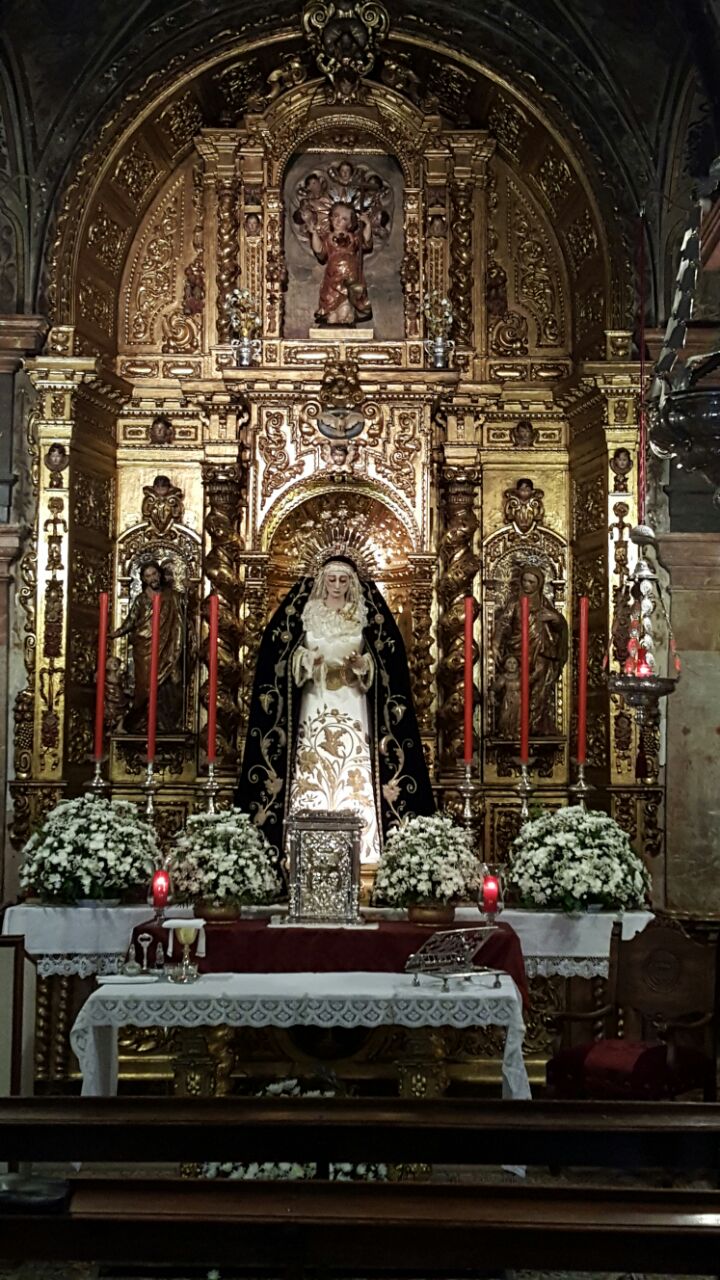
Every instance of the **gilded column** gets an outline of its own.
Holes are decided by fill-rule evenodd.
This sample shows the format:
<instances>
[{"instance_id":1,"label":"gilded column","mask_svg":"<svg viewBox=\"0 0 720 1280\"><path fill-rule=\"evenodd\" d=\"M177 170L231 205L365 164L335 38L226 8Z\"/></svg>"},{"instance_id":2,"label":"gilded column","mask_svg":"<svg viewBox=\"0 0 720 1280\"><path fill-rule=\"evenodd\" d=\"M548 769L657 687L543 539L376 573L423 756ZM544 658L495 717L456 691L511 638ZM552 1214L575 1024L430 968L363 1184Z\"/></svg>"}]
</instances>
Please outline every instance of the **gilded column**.
<instances>
[{"instance_id":1,"label":"gilded column","mask_svg":"<svg viewBox=\"0 0 720 1280\"><path fill-rule=\"evenodd\" d=\"M412 572L410 595L413 641L409 657L409 662L415 706L421 735L434 735L434 685L432 669L433 659L433 636L432 613L433 584L436 558L427 556L411 556L410 561Z\"/></svg>"},{"instance_id":2,"label":"gilded column","mask_svg":"<svg viewBox=\"0 0 720 1280\"><path fill-rule=\"evenodd\" d=\"M440 733L440 763L442 771L459 767L462 757L464 634L464 598L468 595L475 597L474 580L480 566L480 558L476 550L476 538L479 522L476 506L477 494L481 479L480 469L472 467L446 467L441 478L443 515L443 531L439 548L440 576L438 586L439 617L438 624L438 666L437 675L439 700L438 721ZM478 662L479 652L474 644L474 664Z\"/></svg>"},{"instance_id":3,"label":"gilded column","mask_svg":"<svg viewBox=\"0 0 720 1280\"><path fill-rule=\"evenodd\" d=\"M236 166L236 156L238 141L236 132L204 130L195 143L204 163L206 189L215 195L216 234L214 248L215 261L214 282L217 343L229 343L231 336L231 328L225 307L228 296L237 285L239 274L239 187Z\"/></svg>"},{"instance_id":4,"label":"gilded column","mask_svg":"<svg viewBox=\"0 0 720 1280\"><path fill-rule=\"evenodd\" d=\"M451 185L451 230L449 284L449 296L453 311L453 336L460 349L470 350L473 344L473 183L469 181L454 181Z\"/></svg>"},{"instance_id":5,"label":"gilded column","mask_svg":"<svg viewBox=\"0 0 720 1280\"><path fill-rule=\"evenodd\" d=\"M218 761L221 768L234 768L237 761L237 740L239 720L238 693L241 680L239 653L242 636L241 609L243 590L240 578L240 559L242 544L240 533L244 488L242 470L237 462L208 462L203 465L203 479L205 491L205 514L204 527L206 536L204 574L219 599L218 692L217 724L218 728ZM207 708L207 688L205 684L203 702Z\"/></svg>"}]
</instances>

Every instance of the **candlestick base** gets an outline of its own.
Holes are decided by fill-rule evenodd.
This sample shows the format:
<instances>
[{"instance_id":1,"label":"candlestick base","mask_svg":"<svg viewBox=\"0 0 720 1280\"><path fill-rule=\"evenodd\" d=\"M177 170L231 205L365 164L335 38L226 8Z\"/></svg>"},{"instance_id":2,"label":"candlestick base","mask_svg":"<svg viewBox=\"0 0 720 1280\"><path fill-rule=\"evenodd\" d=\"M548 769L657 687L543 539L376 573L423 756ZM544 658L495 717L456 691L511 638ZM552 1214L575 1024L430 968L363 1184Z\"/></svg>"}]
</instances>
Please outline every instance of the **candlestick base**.
<instances>
[{"instance_id":1,"label":"candlestick base","mask_svg":"<svg viewBox=\"0 0 720 1280\"><path fill-rule=\"evenodd\" d=\"M94 769L94 776L90 782L85 783L85 787L88 792L93 798L98 799L104 798L106 792L110 792L110 784L102 776L100 760L95 760Z\"/></svg>"},{"instance_id":2,"label":"candlestick base","mask_svg":"<svg viewBox=\"0 0 720 1280\"><path fill-rule=\"evenodd\" d=\"M529 765L526 763L520 763L520 778L517 784L516 789L520 798L520 813L523 823L529 820L529 802L536 789L533 785L529 773Z\"/></svg>"},{"instance_id":3,"label":"candlestick base","mask_svg":"<svg viewBox=\"0 0 720 1280\"><path fill-rule=\"evenodd\" d=\"M146 779L143 785L143 789L145 793L144 814L149 822L154 822L155 810L154 796L159 789L159 785L154 779L154 769L153 762L148 761Z\"/></svg>"},{"instance_id":4,"label":"candlestick base","mask_svg":"<svg viewBox=\"0 0 720 1280\"><path fill-rule=\"evenodd\" d=\"M467 831L472 833L478 821L482 816L482 804L478 813L477 804L473 804L479 790L479 781L473 778L473 764L464 763L464 775L462 783L458 786L458 790L463 799L462 821Z\"/></svg>"},{"instance_id":5,"label":"candlestick base","mask_svg":"<svg viewBox=\"0 0 720 1280\"><path fill-rule=\"evenodd\" d=\"M586 802L589 795L595 788L585 780L585 763L578 763L577 767L578 771L578 777L576 782L569 787L569 794L575 798L577 803L581 809L586 810L587 806Z\"/></svg>"},{"instance_id":6,"label":"candlestick base","mask_svg":"<svg viewBox=\"0 0 720 1280\"><path fill-rule=\"evenodd\" d=\"M206 782L202 785L200 789L205 798L206 810L209 814L215 814L217 810L216 799L220 787L215 778L215 762L208 762L208 777Z\"/></svg>"}]
</instances>

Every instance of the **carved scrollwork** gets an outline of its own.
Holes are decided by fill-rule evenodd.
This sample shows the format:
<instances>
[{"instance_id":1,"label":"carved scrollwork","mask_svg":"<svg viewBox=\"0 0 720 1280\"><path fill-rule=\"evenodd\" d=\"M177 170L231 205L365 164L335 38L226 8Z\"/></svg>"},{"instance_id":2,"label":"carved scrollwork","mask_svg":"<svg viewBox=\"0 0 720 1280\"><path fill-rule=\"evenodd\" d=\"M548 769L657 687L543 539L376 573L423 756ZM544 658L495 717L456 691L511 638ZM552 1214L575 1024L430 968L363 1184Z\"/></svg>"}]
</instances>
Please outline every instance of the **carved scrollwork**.
<instances>
[{"instance_id":1,"label":"carved scrollwork","mask_svg":"<svg viewBox=\"0 0 720 1280\"><path fill-rule=\"evenodd\" d=\"M516 269L516 297L519 304L525 306L537 320L537 347L562 345L565 338L565 328L562 289L559 274L559 268L549 243L547 234L529 202L522 194L516 184L510 181L508 185L508 201L509 229Z\"/></svg>"},{"instance_id":2,"label":"carved scrollwork","mask_svg":"<svg viewBox=\"0 0 720 1280\"><path fill-rule=\"evenodd\" d=\"M124 291L123 308L123 342L131 346L158 346L157 321L175 303L178 290L177 263L181 256L184 228L184 178L179 177L163 200L143 236L134 257L131 273Z\"/></svg>"},{"instance_id":3,"label":"carved scrollwork","mask_svg":"<svg viewBox=\"0 0 720 1280\"><path fill-rule=\"evenodd\" d=\"M266 409L262 415L262 429L257 446L264 463L261 493L264 501L290 480L302 474L305 464L299 460L291 464L289 450L288 428L286 420L286 411L282 409Z\"/></svg>"}]
</instances>

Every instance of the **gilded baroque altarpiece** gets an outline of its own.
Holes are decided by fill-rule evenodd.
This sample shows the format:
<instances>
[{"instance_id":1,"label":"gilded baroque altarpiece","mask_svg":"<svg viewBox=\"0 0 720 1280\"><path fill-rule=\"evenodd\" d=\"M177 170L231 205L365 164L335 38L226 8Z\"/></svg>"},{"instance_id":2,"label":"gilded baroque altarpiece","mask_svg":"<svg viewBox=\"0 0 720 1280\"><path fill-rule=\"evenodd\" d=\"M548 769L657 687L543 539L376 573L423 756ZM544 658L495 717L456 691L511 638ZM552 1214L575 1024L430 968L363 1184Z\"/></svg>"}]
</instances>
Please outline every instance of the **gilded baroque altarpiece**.
<instances>
[{"instance_id":1,"label":"gilded baroque altarpiece","mask_svg":"<svg viewBox=\"0 0 720 1280\"><path fill-rule=\"evenodd\" d=\"M206 776L207 594L220 596L219 773L226 797L232 793L245 731L256 649L266 618L288 585L326 549L355 551L386 592L408 647L420 728L443 802L458 806L462 751L463 598L475 598L477 815L487 860L503 860L518 824L511 665L502 671L494 634L523 570L535 571L546 603L569 624L570 658L550 691L543 727L532 742L539 804L560 805L573 775L576 597L589 595L591 626L589 780L648 855L661 851L658 732L645 726L646 777L636 778L637 729L628 711L610 700L602 675L613 604L636 512L638 367L630 360L630 270L577 138L563 139L536 101L426 38L393 33L369 72L347 83L312 60L316 47L289 29L264 44L250 32L191 72L170 70L109 124L68 191L50 267L53 324L43 353L28 363L36 398L26 427L38 516L17 577L27 679L15 705L14 837L18 845L61 794L77 792L90 773L98 592L110 590L115 627L125 615L148 558L167 566L185 609L184 700L176 732L160 737L158 823L165 839L182 825ZM323 325L317 302L329 270L312 245L336 204L350 205L373 235L363 266L372 313L350 327ZM141 797L144 740L121 727L133 679L128 641L113 644L108 700L109 774L115 794ZM451 301L454 350L448 368L429 366L423 298L433 290ZM252 363L238 368L228 298L247 289L259 316Z\"/></svg>"}]
</instances>

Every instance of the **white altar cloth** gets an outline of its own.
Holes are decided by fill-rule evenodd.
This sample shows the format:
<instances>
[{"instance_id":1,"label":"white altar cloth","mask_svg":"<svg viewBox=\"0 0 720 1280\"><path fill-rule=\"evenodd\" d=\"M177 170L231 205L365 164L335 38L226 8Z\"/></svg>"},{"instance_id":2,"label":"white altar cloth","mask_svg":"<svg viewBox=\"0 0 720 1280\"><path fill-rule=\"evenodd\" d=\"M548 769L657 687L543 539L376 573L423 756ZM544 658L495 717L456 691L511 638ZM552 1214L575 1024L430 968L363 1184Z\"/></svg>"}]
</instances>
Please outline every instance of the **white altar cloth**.
<instances>
[{"instance_id":1,"label":"white altar cloth","mask_svg":"<svg viewBox=\"0 0 720 1280\"><path fill-rule=\"evenodd\" d=\"M3 924L2 934L25 935L25 949L36 959L38 976L108 974L117 972L126 953L134 927L152 918L152 908L147 906L79 908L19 905L7 908ZM571 916L558 912L541 912L507 909L498 917L516 931L521 941L528 977L555 975L586 978L607 977L610 935L616 912L587 913ZM653 918L650 912L637 911L622 914L623 938L633 937ZM456 924L461 927L479 923L483 918L475 905L456 909ZM406 918L406 912L383 909L363 909L362 915L369 920ZM252 913L269 915L279 911L276 904ZM182 909L173 908L173 914L183 914Z\"/></svg>"},{"instance_id":2,"label":"white altar cloth","mask_svg":"<svg viewBox=\"0 0 720 1280\"><path fill-rule=\"evenodd\" d=\"M449 1026L459 1028L493 1025L507 1028L503 1060L503 1096L518 1099L531 1097L522 1051L524 1032L521 998L511 977L500 973L498 988L493 974L476 975L469 981L453 980L449 991L443 991L438 981L425 979L417 987L409 974L350 972L340 973L240 974L206 974L190 986L177 985L166 980L146 985L127 983L99 987L82 1006L69 1037L83 1076L83 1096L113 1095L117 1088L117 1035L119 1027L196 1027L225 1025L235 1027L280 1027L305 1026L350 1028L394 1025L409 1028Z\"/></svg>"},{"instance_id":3,"label":"white altar cloth","mask_svg":"<svg viewBox=\"0 0 720 1280\"><path fill-rule=\"evenodd\" d=\"M104 906L86 907L27 905L23 904L6 909L1 934L25 936L25 951L36 958L38 976L43 978L58 975L87 977L96 974L116 973L126 955L134 927L152 919L154 909L146 904L135 906Z\"/></svg>"}]
</instances>

